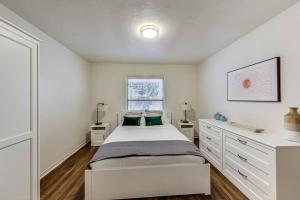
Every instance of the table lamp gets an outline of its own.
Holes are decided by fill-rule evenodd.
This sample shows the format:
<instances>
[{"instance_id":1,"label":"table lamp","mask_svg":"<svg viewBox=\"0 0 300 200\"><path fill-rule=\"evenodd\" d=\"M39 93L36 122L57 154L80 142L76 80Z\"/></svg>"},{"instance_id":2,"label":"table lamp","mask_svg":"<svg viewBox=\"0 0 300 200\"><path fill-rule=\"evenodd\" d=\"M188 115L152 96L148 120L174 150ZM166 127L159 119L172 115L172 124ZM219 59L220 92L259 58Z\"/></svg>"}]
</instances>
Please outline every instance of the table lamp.
<instances>
[{"instance_id":1,"label":"table lamp","mask_svg":"<svg viewBox=\"0 0 300 200\"><path fill-rule=\"evenodd\" d=\"M101 125L102 123L103 122L99 122L99 111L104 112L108 111L109 107L107 104L102 103L98 103L97 106L97 120L95 124L96 125Z\"/></svg>"},{"instance_id":2,"label":"table lamp","mask_svg":"<svg viewBox=\"0 0 300 200\"><path fill-rule=\"evenodd\" d=\"M181 109L183 110L185 115L185 119L181 121L183 122L181 123L188 123L187 119L186 118L186 112L189 110L191 110L191 105L187 103L183 103L185 104L181 105Z\"/></svg>"}]
</instances>

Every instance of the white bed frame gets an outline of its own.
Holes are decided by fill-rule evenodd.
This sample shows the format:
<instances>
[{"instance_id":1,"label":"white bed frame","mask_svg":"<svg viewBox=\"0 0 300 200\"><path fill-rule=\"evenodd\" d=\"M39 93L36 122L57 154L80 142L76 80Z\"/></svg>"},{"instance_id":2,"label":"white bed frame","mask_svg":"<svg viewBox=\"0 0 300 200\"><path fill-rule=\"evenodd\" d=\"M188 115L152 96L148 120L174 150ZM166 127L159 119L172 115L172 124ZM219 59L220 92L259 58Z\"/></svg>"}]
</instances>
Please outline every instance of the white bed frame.
<instances>
[{"instance_id":1,"label":"white bed frame","mask_svg":"<svg viewBox=\"0 0 300 200\"><path fill-rule=\"evenodd\" d=\"M139 198L148 197L182 195L195 194L202 194L209 195L211 190L210 185L210 164L192 164L188 164L147 166L137 167L126 167L118 168L96 169L89 169L85 170L85 200L96 200L119 199ZM171 113L170 113L167 115L171 123Z\"/></svg>"}]
</instances>

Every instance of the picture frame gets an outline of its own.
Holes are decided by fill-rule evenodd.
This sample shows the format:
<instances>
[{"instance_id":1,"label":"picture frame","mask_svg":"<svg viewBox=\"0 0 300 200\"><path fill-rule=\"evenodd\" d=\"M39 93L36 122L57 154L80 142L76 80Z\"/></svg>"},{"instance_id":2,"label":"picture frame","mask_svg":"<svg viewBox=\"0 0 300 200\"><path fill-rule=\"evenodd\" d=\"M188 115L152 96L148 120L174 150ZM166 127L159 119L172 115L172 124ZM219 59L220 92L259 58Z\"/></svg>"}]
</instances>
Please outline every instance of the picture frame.
<instances>
[{"instance_id":1,"label":"picture frame","mask_svg":"<svg viewBox=\"0 0 300 200\"><path fill-rule=\"evenodd\" d=\"M240 68L227 72L227 101L257 102L281 102L281 92L280 69L280 57L276 57L259 62Z\"/></svg>"}]
</instances>

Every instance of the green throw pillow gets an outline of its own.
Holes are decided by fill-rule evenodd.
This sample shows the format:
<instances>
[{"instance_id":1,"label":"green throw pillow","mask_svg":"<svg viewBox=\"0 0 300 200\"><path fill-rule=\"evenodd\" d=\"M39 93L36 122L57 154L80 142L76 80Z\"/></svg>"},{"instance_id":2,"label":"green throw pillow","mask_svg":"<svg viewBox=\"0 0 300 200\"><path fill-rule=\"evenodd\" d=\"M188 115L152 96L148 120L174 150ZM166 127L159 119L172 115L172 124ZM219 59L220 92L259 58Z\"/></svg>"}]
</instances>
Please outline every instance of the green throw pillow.
<instances>
[{"instance_id":1,"label":"green throw pillow","mask_svg":"<svg viewBox=\"0 0 300 200\"><path fill-rule=\"evenodd\" d=\"M148 116L150 117L145 116L145 118L146 126L161 125L163 125L162 121L161 116L150 116L152 117Z\"/></svg>"},{"instance_id":2,"label":"green throw pillow","mask_svg":"<svg viewBox=\"0 0 300 200\"><path fill-rule=\"evenodd\" d=\"M128 117L124 116L124 118L122 126L140 126L141 118L142 117Z\"/></svg>"}]
</instances>

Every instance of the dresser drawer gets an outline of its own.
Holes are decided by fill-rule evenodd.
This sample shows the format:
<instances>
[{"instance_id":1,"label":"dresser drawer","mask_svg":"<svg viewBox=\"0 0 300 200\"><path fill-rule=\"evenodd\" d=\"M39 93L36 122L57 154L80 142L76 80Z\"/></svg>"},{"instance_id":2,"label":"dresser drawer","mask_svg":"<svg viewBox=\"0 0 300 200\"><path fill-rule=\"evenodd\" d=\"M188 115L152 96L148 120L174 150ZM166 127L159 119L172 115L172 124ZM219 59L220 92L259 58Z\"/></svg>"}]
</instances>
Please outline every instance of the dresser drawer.
<instances>
[{"instance_id":1,"label":"dresser drawer","mask_svg":"<svg viewBox=\"0 0 300 200\"><path fill-rule=\"evenodd\" d=\"M199 136L199 138L200 140L205 142L217 148L223 149L222 148L222 137L218 135L209 133L208 132L200 131Z\"/></svg>"},{"instance_id":2,"label":"dresser drawer","mask_svg":"<svg viewBox=\"0 0 300 200\"><path fill-rule=\"evenodd\" d=\"M218 137L222 138L222 129L219 128L209 124L207 123L201 122L200 121L199 126L200 131L207 132L205 133L216 135L216 137Z\"/></svg>"},{"instance_id":3,"label":"dresser drawer","mask_svg":"<svg viewBox=\"0 0 300 200\"><path fill-rule=\"evenodd\" d=\"M92 131L91 134L91 145L93 146L97 146L101 145L104 141L106 137L105 133L100 133Z\"/></svg>"},{"instance_id":4,"label":"dresser drawer","mask_svg":"<svg viewBox=\"0 0 300 200\"><path fill-rule=\"evenodd\" d=\"M101 127L103 126L99 127L92 127L93 132L94 131L98 130L102 130L105 131L106 129L106 127Z\"/></svg>"},{"instance_id":5,"label":"dresser drawer","mask_svg":"<svg viewBox=\"0 0 300 200\"><path fill-rule=\"evenodd\" d=\"M270 161L260 159L255 155L251 154L244 150L239 148L231 143L225 141L224 146L224 155L226 156L230 156L239 163L250 170L254 173L258 174L260 177L265 179L270 174L271 170L271 165Z\"/></svg>"},{"instance_id":6,"label":"dresser drawer","mask_svg":"<svg viewBox=\"0 0 300 200\"><path fill-rule=\"evenodd\" d=\"M212 164L221 171L222 169L222 152L218 149L210 145L203 141L201 141L200 144L200 149L201 153L205 156L205 158L211 162L211 164Z\"/></svg>"},{"instance_id":7,"label":"dresser drawer","mask_svg":"<svg viewBox=\"0 0 300 200\"><path fill-rule=\"evenodd\" d=\"M92 130L93 133L98 134L105 134L106 132L106 130Z\"/></svg>"},{"instance_id":8,"label":"dresser drawer","mask_svg":"<svg viewBox=\"0 0 300 200\"><path fill-rule=\"evenodd\" d=\"M228 165L233 162L237 165L242 169L250 174L252 174L255 179L263 185L267 185L268 189L266 192L269 191L270 188L269 188L272 183L271 178L271 174L269 173L267 173L261 170L255 166L255 164L253 165L248 162L241 159L235 155L228 151L227 150L224 154L223 162L223 166Z\"/></svg>"},{"instance_id":9,"label":"dresser drawer","mask_svg":"<svg viewBox=\"0 0 300 200\"><path fill-rule=\"evenodd\" d=\"M238 164L235 160L228 156L227 155L224 159L223 168L224 166L223 172L226 177L230 180L243 192L250 198L252 199L263 200L267 200L271 199L270 196L271 185L267 182L264 180L259 178L255 174Z\"/></svg>"},{"instance_id":10,"label":"dresser drawer","mask_svg":"<svg viewBox=\"0 0 300 200\"><path fill-rule=\"evenodd\" d=\"M229 147L235 147L235 150L244 155L245 156L249 156L249 159L253 158L256 160L254 161L258 163L258 166L261 166L263 171L263 168L269 169L273 158L274 152L266 146L253 141L248 139L241 136L238 136L235 134L224 130L224 139L223 144L224 142L224 148Z\"/></svg>"},{"instance_id":11,"label":"dresser drawer","mask_svg":"<svg viewBox=\"0 0 300 200\"><path fill-rule=\"evenodd\" d=\"M179 128L188 129L193 129L194 127L194 125L192 124L181 124L180 123Z\"/></svg>"}]
</instances>

